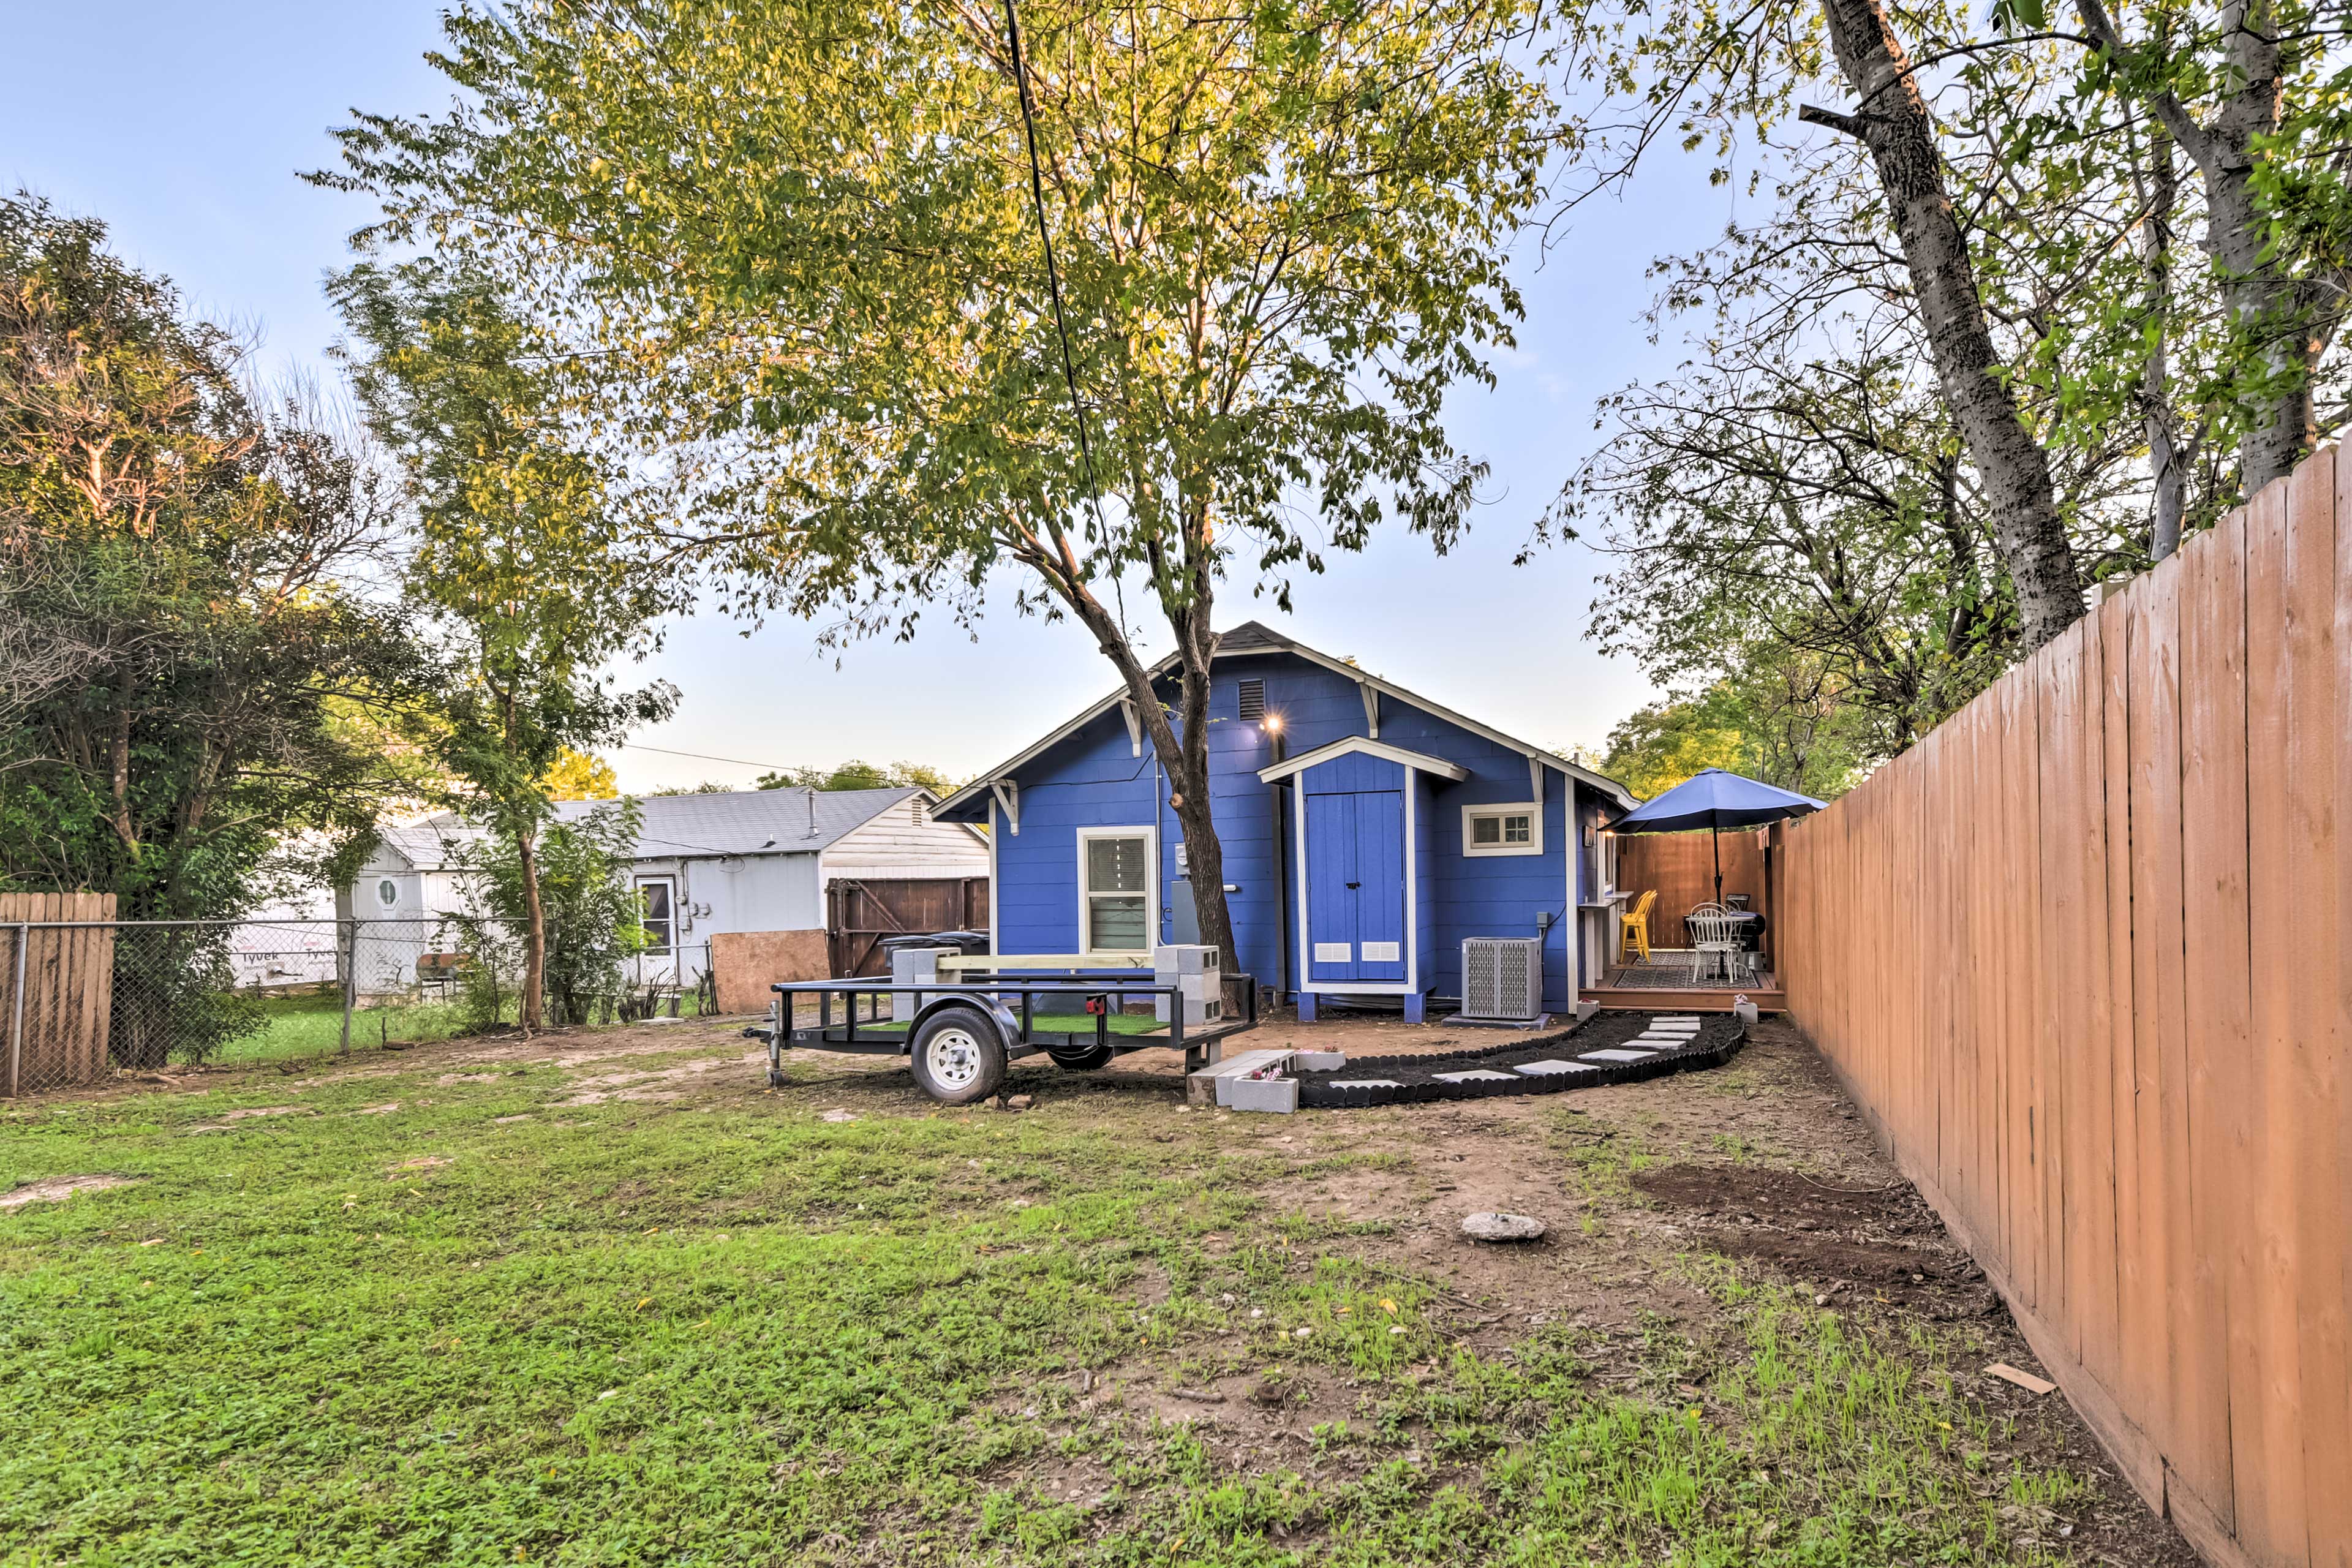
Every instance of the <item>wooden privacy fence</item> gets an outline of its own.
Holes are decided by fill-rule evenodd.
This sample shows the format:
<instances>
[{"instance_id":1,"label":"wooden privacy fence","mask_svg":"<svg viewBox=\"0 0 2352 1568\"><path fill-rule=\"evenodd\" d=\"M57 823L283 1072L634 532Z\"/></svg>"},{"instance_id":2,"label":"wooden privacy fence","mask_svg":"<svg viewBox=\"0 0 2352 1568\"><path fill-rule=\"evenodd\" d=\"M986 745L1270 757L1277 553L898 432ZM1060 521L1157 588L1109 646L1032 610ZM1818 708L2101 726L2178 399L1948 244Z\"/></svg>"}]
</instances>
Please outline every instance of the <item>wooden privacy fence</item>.
<instances>
[{"instance_id":1,"label":"wooden privacy fence","mask_svg":"<svg viewBox=\"0 0 2352 1568\"><path fill-rule=\"evenodd\" d=\"M1636 898L1654 888L1659 895L1649 921L1650 941L1654 947L1684 948L1690 946L1684 917L1694 906L1715 898L1715 857L1708 832L1681 834L1623 834L1615 836L1617 864L1615 884ZM1765 837L1759 831L1733 831L1719 835L1724 894L1748 894L1754 909L1770 920L1769 893L1765 868Z\"/></svg>"},{"instance_id":2,"label":"wooden privacy fence","mask_svg":"<svg viewBox=\"0 0 2352 1568\"><path fill-rule=\"evenodd\" d=\"M2337 1568L2352 1563L2352 1371L2347 1371L2347 1301L2352 1301L2352 843L2342 818L2352 795L2352 464L2328 449L2115 597L1826 812L1780 829L1782 963L1790 1008L1862 1101L1894 1155L2003 1291L2031 1342L2137 1486L2210 1561Z\"/></svg>"},{"instance_id":3,"label":"wooden privacy fence","mask_svg":"<svg viewBox=\"0 0 2352 1568\"><path fill-rule=\"evenodd\" d=\"M46 926L37 922L112 921L116 910L113 894L0 894L0 1090L9 1097L95 1081L108 1073L115 931L109 926Z\"/></svg>"}]
</instances>

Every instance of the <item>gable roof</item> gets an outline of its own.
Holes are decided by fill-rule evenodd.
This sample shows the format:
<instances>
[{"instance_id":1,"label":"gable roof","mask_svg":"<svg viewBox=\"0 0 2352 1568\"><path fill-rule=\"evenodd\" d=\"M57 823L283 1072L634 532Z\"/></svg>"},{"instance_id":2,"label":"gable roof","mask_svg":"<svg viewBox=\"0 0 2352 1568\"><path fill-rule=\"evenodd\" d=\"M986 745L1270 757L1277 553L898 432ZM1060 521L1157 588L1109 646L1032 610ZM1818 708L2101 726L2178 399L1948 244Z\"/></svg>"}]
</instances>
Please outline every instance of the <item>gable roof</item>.
<instances>
[{"instance_id":1,"label":"gable roof","mask_svg":"<svg viewBox=\"0 0 2352 1568\"><path fill-rule=\"evenodd\" d=\"M1287 653L1340 674L1385 697L1403 702L1565 774L1608 795L1628 811L1639 802L1623 785L1542 748L1507 734L1381 679L1347 660L1328 656L1255 621L1245 621L1221 635L1211 662L1226 658ZM940 804L939 814L945 816L985 799L992 783L1006 780L1047 751L1119 704L1128 695L1124 685L999 766L985 773ZM1153 665L1148 673L1154 681L1177 668L1177 656L1172 652Z\"/></svg>"},{"instance_id":2,"label":"gable roof","mask_svg":"<svg viewBox=\"0 0 2352 1568\"><path fill-rule=\"evenodd\" d=\"M639 859L814 853L824 849L911 796L934 799L927 789L908 787L847 791L787 789L636 797L642 818L632 858ZM445 868L457 846L479 839L484 832L454 813L444 813L417 825L380 828L382 840L421 871ZM596 801L559 802L555 808L558 820L573 821L607 803Z\"/></svg>"}]
</instances>

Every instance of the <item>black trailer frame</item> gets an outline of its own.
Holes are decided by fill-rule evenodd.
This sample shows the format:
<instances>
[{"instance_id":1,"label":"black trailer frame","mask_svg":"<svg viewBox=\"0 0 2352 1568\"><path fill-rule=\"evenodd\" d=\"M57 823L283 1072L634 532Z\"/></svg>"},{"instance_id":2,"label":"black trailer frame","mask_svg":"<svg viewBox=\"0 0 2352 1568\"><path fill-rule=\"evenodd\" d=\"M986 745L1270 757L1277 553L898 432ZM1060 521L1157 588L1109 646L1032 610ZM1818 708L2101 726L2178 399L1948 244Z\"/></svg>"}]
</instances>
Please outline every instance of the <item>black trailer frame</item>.
<instances>
[{"instance_id":1,"label":"black trailer frame","mask_svg":"<svg viewBox=\"0 0 2352 1568\"><path fill-rule=\"evenodd\" d=\"M856 1054L906 1055L922 1021L934 1011L948 1005L975 1006L994 1023L1009 1061L1041 1052L1050 1055L1108 1051L1114 1056L1142 1049L1182 1049L1188 1074L1216 1060L1222 1040L1255 1027L1258 1022L1256 984L1248 973L1227 978L1242 994L1242 1017L1186 1028L1181 986L1147 978L1063 974L1011 976L952 985L851 979L775 983L768 1026L744 1030L747 1037L767 1040L770 1086L782 1088L782 1052L791 1047ZM1127 1001L1165 997L1171 1004L1167 1035L1136 1036L1111 1033L1110 1018ZM1079 996L1096 1022L1090 1031L1042 1030L1033 1026L1040 996ZM880 1014L880 997L916 996L915 1016L904 1024L873 1015L861 1022L856 1016L858 999L867 997L874 1015ZM798 1026L793 1016L796 997L817 996L819 1019L814 1026ZM835 996L843 998L840 1019L835 1017Z\"/></svg>"}]
</instances>

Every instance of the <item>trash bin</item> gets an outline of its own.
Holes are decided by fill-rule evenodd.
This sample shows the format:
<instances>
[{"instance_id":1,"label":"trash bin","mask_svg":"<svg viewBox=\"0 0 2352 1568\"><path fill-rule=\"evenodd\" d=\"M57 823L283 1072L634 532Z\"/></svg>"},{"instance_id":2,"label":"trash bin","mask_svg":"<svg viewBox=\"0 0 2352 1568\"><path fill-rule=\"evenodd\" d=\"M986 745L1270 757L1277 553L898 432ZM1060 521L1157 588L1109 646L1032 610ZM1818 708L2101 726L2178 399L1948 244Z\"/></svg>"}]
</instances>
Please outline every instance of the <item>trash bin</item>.
<instances>
[{"instance_id":1,"label":"trash bin","mask_svg":"<svg viewBox=\"0 0 2352 1568\"><path fill-rule=\"evenodd\" d=\"M952 931L924 934L910 933L884 937L878 945L886 960L902 948L953 948L964 955L984 955L990 951L988 933L967 931Z\"/></svg>"}]
</instances>

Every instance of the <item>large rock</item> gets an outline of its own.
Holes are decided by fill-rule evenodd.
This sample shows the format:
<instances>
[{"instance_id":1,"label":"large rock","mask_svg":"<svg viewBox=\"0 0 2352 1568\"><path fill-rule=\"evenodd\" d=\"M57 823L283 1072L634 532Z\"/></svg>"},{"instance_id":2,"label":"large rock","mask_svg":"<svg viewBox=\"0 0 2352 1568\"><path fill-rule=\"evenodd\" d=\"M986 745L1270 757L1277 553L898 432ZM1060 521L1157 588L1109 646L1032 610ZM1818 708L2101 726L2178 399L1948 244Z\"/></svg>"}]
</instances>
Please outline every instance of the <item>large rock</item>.
<instances>
[{"instance_id":1,"label":"large rock","mask_svg":"<svg viewBox=\"0 0 2352 1568\"><path fill-rule=\"evenodd\" d=\"M1468 1215L1462 1220L1461 1227L1465 1235L1475 1240L1490 1242L1523 1242L1538 1240L1543 1237L1546 1227L1543 1222L1531 1216L1496 1212L1481 1212Z\"/></svg>"}]
</instances>

